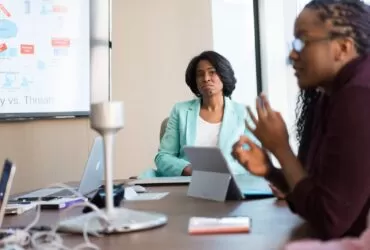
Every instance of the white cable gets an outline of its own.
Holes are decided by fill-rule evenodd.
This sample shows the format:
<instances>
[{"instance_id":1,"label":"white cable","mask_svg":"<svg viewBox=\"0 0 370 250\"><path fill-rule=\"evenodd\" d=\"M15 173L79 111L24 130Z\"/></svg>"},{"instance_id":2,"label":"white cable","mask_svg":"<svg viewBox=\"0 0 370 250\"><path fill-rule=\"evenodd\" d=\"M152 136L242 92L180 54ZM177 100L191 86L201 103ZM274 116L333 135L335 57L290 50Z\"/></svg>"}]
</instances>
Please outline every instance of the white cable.
<instances>
[{"instance_id":1,"label":"white cable","mask_svg":"<svg viewBox=\"0 0 370 250\"><path fill-rule=\"evenodd\" d=\"M79 197L85 199L85 196L80 193L73 188L63 183L56 183L54 184L49 186L49 188L54 187L60 187L67 190L71 192L79 198ZM97 207L93 203L86 201L82 204L88 206L93 210L95 211L103 217L104 217L107 222L108 220L108 219L104 213ZM81 203L77 203L67 208L63 211L64 213L68 211L73 208L81 206Z\"/></svg>"},{"instance_id":2,"label":"white cable","mask_svg":"<svg viewBox=\"0 0 370 250\"><path fill-rule=\"evenodd\" d=\"M32 249L43 250L57 249L64 250L69 250L71 249L66 246L64 246L63 241L63 240L60 235L50 231L46 232L36 232L32 235L31 240L31 245Z\"/></svg>"},{"instance_id":3,"label":"white cable","mask_svg":"<svg viewBox=\"0 0 370 250\"><path fill-rule=\"evenodd\" d=\"M30 237L28 233L26 231L22 230L15 230L10 235L0 240L0 245L2 248L2 249L7 246L12 246L16 245L20 247L17 248L24 249L23 246L26 246L28 243Z\"/></svg>"},{"instance_id":4,"label":"white cable","mask_svg":"<svg viewBox=\"0 0 370 250\"><path fill-rule=\"evenodd\" d=\"M52 231L40 232L36 232L31 236L30 234L30 241L31 245L33 248L42 250L43 249L52 249L56 247L56 249L69 249L66 247L64 247L62 238L57 234L55 230L50 230ZM49 185L49 186L45 188L51 188L57 186L59 186L70 191L79 197L83 196L82 195L67 185L61 184L57 184ZM35 225L36 225L40 217L41 211L41 205L37 203L38 211L36 217L33 223L32 223L28 226L27 226L25 230L29 230ZM42 201L40 196L38 200L38 202Z\"/></svg>"},{"instance_id":5,"label":"white cable","mask_svg":"<svg viewBox=\"0 0 370 250\"><path fill-rule=\"evenodd\" d=\"M29 231L34 225L36 225L40 217L41 210L40 205L36 204L36 215L33 221L32 221L23 229L15 229L13 233L7 237L3 239L0 240L0 245L16 244L22 247L28 246L31 241L31 235Z\"/></svg>"},{"instance_id":6,"label":"white cable","mask_svg":"<svg viewBox=\"0 0 370 250\"><path fill-rule=\"evenodd\" d=\"M84 242L72 248L70 248L64 245L62 237L57 233L58 227L58 222L51 231L29 233L32 229L38 222L40 218L41 210L41 205L37 204L36 209L37 207L36 215L33 221L23 229L18 229L11 235L1 240L0 239L0 244L3 245L17 244L23 249L28 246L33 247L30 249L45 250L50 250L54 249L63 250L73 250L90 249L99 250L100 248L89 240L88 234L88 226L89 222L94 219L98 219L102 226L107 228L111 225L105 213L93 204L87 200L83 201L85 202L75 204L65 209L62 213L65 213L73 208L81 206L88 206L98 214L92 217L85 223L83 233ZM47 187L60 187L69 191L74 194L78 197L85 198L82 194L78 192L71 187L65 184L61 183L57 183ZM90 234L97 236L102 236L97 232L90 232ZM41 202L41 199L37 200Z\"/></svg>"},{"instance_id":7,"label":"white cable","mask_svg":"<svg viewBox=\"0 0 370 250\"><path fill-rule=\"evenodd\" d=\"M36 204L36 215L33 221L30 222L29 225L27 225L24 229L24 231L28 231L27 232L35 226L38 222L40 218L41 212L41 206L40 204Z\"/></svg>"},{"instance_id":8,"label":"white cable","mask_svg":"<svg viewBox=\"0 0 370 250\"><path fill-rule=\"evenodd\" d=\"M63 244L62 238L56 232L58 228L58 222L53 229L49 232L40 232L36 234L31 237L32 246L37 247L35 248L41 250L45 249L50 249L50 247L58 247L61 249L68 249ZM89 248L92 249L101 249L97 245L93 244L89 239L88 234L88 223L93 219L101 219L100 223L104 224L109 225L109 222L105 214L100 210L93 204L88 201L84 201L83 203L78 203L71 206L64 210L62 213L65 213L73 208L81 206L87 206L97 212L97 217L92 217L88 220L84 226L83 235L85 242L72 249L79 249ZM69 186L62 183L57 183L50 186L51 188L56 186L61 187L68 190L74 194L78 197L86 198L84 196ZM37 241L43 238L47 242L41 243ZM91 234L98 236L98 232L91 232Z\"/></svg>"}]
</instances>

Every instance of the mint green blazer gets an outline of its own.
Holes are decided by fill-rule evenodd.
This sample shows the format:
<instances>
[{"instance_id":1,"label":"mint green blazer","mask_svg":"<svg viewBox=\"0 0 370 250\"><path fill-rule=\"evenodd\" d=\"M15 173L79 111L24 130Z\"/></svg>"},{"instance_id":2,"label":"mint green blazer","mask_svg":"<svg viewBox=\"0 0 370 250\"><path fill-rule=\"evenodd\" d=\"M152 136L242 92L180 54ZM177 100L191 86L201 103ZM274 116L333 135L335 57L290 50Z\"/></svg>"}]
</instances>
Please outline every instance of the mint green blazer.
<instances>
[{"instance_id":1,"label":"mint green blazer","mask_svg":"<svg viewBox=\"0 0 370 250\"><path fill-rule=\"evenodd\" d=\"M184 168L190 164L184 153L184 146L193 146L195 142L197 133L197 122L199 118L200 108L200 99L198 99L177 103L173 108L170 115L165 132L161 140L159 150L155 157L155 162L157 169L156 176L180 176ZM238 140L241 135L245 134L257 142L257 141L250 131L246 129L245 120L248 119L245 106L229 99L225 97L224 113L219 136L219 147L223 153L233 173L238 174L243 174L248 172L232 157L231 153L233 144Z\"/></svg>"}]
</instances>

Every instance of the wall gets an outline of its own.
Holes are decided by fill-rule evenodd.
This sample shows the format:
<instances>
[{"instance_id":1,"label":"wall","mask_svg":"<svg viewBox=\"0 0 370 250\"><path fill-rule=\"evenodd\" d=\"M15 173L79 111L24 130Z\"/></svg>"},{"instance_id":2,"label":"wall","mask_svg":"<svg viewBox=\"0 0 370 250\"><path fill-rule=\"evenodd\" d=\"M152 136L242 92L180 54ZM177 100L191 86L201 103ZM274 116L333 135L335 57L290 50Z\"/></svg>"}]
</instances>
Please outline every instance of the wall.
<instances>
[{"instance_id":1,"label":"wall","mask_svg":"<svg viewBox=\"0 0 370 250\"><path fill-rule=\"evenodd\" d=\"M212 33L211 4L210 0L113 0L113 27L112 36L113 40L112 61L112 90L113 100L122 100L125 104L125 128L118 134L117 143L115 177L124 177L135 175L148 168L154 166L153 160L159 144L159 133L160 123L168 115L175 102L189 99L193 96L185 83L184 78L185 69L190 59L195 55L206 49L212 49Z\"/></svg>"},{"instance_id":2,"label":"wall","mask_svg":"<svg viewBox=\"0 0 370 250\"><path fill-rule=\"evenodd\" d=\"M234 69L237 80L236 88L233 93L232 98L235 101L254 107L257 93L256 73L255 42L254 21L253 0L212 0L213 41L214 46L213 49L225 56L231 63Z\"/></svg>"},{"instance_id":3,"label":"wall","mask_svg":"<svg viewBox=\"0 0 370 250\"><path fill-rule=\"evenodd\" d=\"M298 88L292 67L289 65L287 61L291 46L291 42L293 39L293 27L295 18L297 14L297 1L273 0L260 0L260 7L259 11L260 17L261 50L263 90L267 95L273 108L281 113L287 125L290 135L290 142L294 150L297 151L297 143L295 137L295 114L296 100L298 92Z\"/></svg>"},{"instance_id":4,"label":"wall","mask_svg":"<svg viewBox=\"0 0 370 250\"><path fill-rule=\"evenodd\" d=\"M48 185L52 183L70 180L79 180L82 174L83 169L93 137L93 133L88 128L89 125L87 119L80 119L78 120L62 120L40 121L12 123L0 123L0 159L8 158L15 162L17 168L12 193L24 191L29 189Z\"/></svg>"}]
</instances>

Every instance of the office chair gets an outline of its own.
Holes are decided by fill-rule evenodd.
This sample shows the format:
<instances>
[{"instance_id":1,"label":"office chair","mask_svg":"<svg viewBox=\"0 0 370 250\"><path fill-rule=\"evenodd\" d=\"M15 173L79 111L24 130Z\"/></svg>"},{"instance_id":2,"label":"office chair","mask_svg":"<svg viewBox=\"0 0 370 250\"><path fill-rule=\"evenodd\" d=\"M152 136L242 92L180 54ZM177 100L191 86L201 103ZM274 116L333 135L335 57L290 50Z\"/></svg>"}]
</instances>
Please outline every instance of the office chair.
<instances>
[{"instance_id":1,"label":"office chair","mask_svg":"<svg viewBox=\"0 0 370 250\"><path fill-rule=\"evenodd\" d=\"M168 117L164 119L161 124L160 131L160 138L159 138L161 142L161 140L165 132L169 118L170 117Z\"/></svg>"},{"instance_id":2,"label":"office chair","mask_svg":"<svg viewBox=\"0 0 370 250\"><path fill-rule=\"evenodd\" d=\"M165 132L169 118L170 117L168 117L164 119L161 124L160 129L159 138L159 140L160 142ZM155 169L150 168L140 175L141 176L143 177L146 176L150 177L157 176L156 171ZM128 178L131 179L137 179L137 176L132 176Z\"/></svg>"}]
</instances>

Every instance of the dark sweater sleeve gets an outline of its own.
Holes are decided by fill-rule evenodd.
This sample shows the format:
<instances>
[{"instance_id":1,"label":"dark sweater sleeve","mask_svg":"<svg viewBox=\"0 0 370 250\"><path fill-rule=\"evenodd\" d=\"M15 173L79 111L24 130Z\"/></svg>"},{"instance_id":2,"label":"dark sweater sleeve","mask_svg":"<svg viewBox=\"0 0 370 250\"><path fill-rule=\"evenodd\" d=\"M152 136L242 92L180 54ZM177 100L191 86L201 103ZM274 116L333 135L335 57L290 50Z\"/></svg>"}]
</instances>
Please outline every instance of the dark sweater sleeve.
<instances>
[{"instance_id":1,"label":"dark sweater sleeve","mask_svg":"<svg viewBox=\"0 0 370 250\"><path fill-rule=\"evenodd\" d=\"M281 191L286 194L287 193L289 192L289 187L284 175L281 170L281 169L275 167L271 165L271 171L265 179L271 183Z\"/></svg>"},{"instance_id":2,"label":"dark sweater sleeve","mask_svg":"<svg viewBox=\"0 0 370 250\"><path fill-rule=\"evenodd\" d=\"M320 146L317 151L320 158L314 162L320 162L318 166L311 166L316 169L313 174L299 182L287 198L288 203L293 211L307 220L323 237L330 238L343 236L351 227L360 214L369 198L370 188L370 89L352 86L343 89L336 94L329 107L329 113L327 119L326 135L320 142Z\"/></svg>"}]
</instances>

